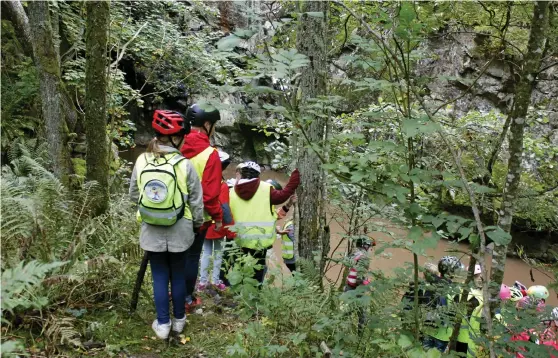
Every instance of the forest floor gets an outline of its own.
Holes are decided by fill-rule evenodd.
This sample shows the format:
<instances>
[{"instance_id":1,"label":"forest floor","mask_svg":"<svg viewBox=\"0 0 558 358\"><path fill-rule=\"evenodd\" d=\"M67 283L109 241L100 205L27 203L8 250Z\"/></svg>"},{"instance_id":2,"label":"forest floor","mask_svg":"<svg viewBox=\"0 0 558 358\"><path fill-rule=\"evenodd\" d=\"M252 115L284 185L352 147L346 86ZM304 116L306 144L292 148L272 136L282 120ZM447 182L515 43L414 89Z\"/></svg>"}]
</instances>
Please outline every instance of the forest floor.
<instances>
[{"instance_id":1,"label":"forest floor","mask_svg":"<svg viewBox=\"0 0 558 358\"><path fill-rule=\"evenodd\" d=\"M82 356L104 357L108 356L136 358L183 357L216 357L225 355L227 346L234 344L236 331L244 328L246 323L238 318L233 311L231 297L212 297L204 295L202 307L195 313L188 314L188 322L182 334L178 336L171 336L168 341L163 341L156 338L151 328L152 323L156 316L152 297L142 297L135 313L129 314L129 301L124 299L115 304L102 306L90 309L79 319L83 326L83 332L90 332L92 324L95 328L91 334L91 341L85 342L84 346L95 347L97 341L103 344L97 348L83 349L61 352L63 356L73 357Z\"/></svg>"}]
</instances>

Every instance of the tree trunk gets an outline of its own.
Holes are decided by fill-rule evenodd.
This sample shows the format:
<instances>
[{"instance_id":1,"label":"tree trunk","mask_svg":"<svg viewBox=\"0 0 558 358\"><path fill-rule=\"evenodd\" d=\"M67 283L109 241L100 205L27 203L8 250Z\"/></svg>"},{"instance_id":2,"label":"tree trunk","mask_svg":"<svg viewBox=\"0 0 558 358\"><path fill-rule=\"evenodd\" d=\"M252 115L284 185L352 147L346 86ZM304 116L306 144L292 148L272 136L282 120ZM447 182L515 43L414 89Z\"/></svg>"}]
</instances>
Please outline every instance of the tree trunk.
<instances>
[{"instance_id":1,"label":"tree trunk","mask_svg":"<svg viewBox=\"0 0 558 358\"><path fill-rule=\"evenodd\" d=\"M10 1L2 1L2 9L6 11L8 19L12 22L20 44L25 55L32 58L36 64L37 62L33 50L31 35L31 30L27 16L20 1L8 0ZM62 112L65 118L67 126L70 132L74 131L78 120L78 116L72 99L64 86L61 87L62 101ZM55 52L59 55L58 44L55 43ZM55 31L53 31L54 36L57 36ZM57 61L59 62L59 57Z\"/></svg>"},{"instance_id":2,"label":"tree trunk","mask_svg":"<svg viewBox=\"0 0 558 358\"><path fill-rule=\"evenodd\" d=\"M526 122L526 117L535 81L536 75L541 64L541 58L545 45L547 34L546 35L549 19L549 2L539 1L535 3L528 45L516 91L514 107L510 115L509 153L508 170L504 187L501 207L499 211L498 226L506 232L510 232L514 211L514 203L516 199L522 171L521 165L523 152L523 145L524 129ZM492 259L491 281L498 285L491 286L491 296L494 302L498 302L499 289L503 279L506 260L507 245L503 246L495 246Z\"/></svg>"},{"instance_id":3,"label":"tree trunk","mask_svg":"<svg viewBox=\"0 0 558 358\"><path fill-rule=\"evenodd\" d=\"M10 1L2 1L2 8L7 14L7 18L11 21L15 31L18 36L18 39L23 51L26 56L33 57L33 50L31 38L31 32L29 24L28 18L20 1L8 0Z\"/></svg>"},{"instance_id":4,"label":"tree trunk","mask_svg":"<svg viewBox=\"0 0 558 358\"><path fill-rule=\"evenodd\" d=\"M296 225L298 232L297 240L299 247L300 256L307 259L313 259L313 252L322 249L322 238L326 231L319 224L326 221L319 218L323 203L321 194L323 187L324 173L318 156L312 148L308 148L309 143L319 145L323 143L325 131L325 124L323 119L314 117L310 123L301 123L307 142L306 147L301 149L297 159L298 167L303 174L301 178L301 186L298 190L299 215ZM300 86L302 94L302 104L325 93L326 85L327 66L325 49L326 23L325 19L329 5L329 1L303 1L299 4L303 13L299 26L297 38L297 50L309 57L310 64L301 71ZM323 13L323 17L309 16L305 12Z\"/></svg>"},{"instance_id":5,"label":"tree trunk","mask_svg":"<svg viewBox=\"0 0 558 358\"><path fill-rule=\"evenodd\" d=\"M53 166L53 172L64 184L68 184L68 176L70 172L70 164L69 153L67 144L68 130L63 115L62 107L63 103L61 75L51 24L48 1L34 1L29 3L29 19L30 31L35 63L38 70L42 103L42 111L46 129L46 135Z\"/></svg>"},{"instance_id":6,"label":"tree trunk","mask_svg":"<svg viewBox=\"0 0 558 358\"><path fill-rule=\"evenodd\" d=\"M86 76L85 83L86 95L85 104L86 108L85 121L87 154L86 158L87 180L98 182L98 187L93 204L93 209L96 214L100 214L106 211L109 201L109 148L106 131L107 119L106 91L107 85L107 71L108 61L107 52L108 30L110 17L108 1L89 1L87 5L86 44Z\"/></svg>"}]
</instances>

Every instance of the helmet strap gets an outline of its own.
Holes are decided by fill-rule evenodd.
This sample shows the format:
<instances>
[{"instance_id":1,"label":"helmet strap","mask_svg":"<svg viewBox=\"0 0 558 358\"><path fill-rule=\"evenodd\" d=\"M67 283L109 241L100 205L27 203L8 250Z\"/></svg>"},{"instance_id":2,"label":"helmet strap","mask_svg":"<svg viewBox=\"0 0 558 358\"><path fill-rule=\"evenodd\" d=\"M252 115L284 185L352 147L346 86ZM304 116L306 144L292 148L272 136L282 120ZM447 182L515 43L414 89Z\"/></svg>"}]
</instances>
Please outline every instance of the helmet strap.
<instances>
[{"instance_id":1,"label":"helmet strap","mask_svg":"<svg viewBox=\"0 0 558 358\"><path fill-rule=\"evenodd\" d=\"M180 151L179 145L180 143L180 141L177 145L173 140L173 136L169 136L171 137L169 138L171 143L174 148Z\"/></svg>"},{"instance_id":2,"label":"helmet strap","mask_svg":"<svg viewBox=\"0 0 558 358\"><path fill-rule=\"evenodd\" d=\"M215 126L215 123L211 123L211 125L209 129L209 131L207 131L207 130L204 125L204 129L206 130L206 133L208 136L209 137L212 131L214 126Z\"/></svg>"}]
</instances>

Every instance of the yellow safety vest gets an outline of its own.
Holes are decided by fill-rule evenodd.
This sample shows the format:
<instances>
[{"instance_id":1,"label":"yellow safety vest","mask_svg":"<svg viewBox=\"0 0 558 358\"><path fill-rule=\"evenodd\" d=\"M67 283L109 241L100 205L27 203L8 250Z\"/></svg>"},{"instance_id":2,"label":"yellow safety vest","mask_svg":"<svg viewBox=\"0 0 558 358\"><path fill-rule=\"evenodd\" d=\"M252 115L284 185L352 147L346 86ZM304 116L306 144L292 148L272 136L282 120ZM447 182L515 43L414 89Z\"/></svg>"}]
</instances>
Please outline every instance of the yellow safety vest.
<instances>
[{"instance_id":1,"label":"yellow safety vest","mask_svg":"<svg viewBox=\"0 0 558 358\"><path fill-rule=\"evenodd\" d=\"M244 200L237 195L233 188L230 189L230 206L233 217L235 221L236 237L235 241L238 246L251 249L266 249L272 246L275 238L275 225L277 218L275 211L270 202L270 197L271 183L260 182L259 187L253 197L248 200Z\"/></svg>"},{"instance_id":2,"label":"yellow safety vest","mask_svg":"<svg viewBox=\"0 0 558 358\"><path fill-rule=\"evenodd\" d=\"M479 301L479 305L473 309L471 317L462 319L461 328L456 341L463 343L468 343L468 356L474 356L476 349L476 345L474 341L475 338L480 336L480 329L482 317L483 301L482 291L477 289L472 289L469 294L467 299L468 301L475 298Z\"/></svg>"},{"instance_id":3,"label":"yellow safety vest","mask_svg":"<svg viewBox=\"0 0 558 358\"><path fill-rule=\"evenodd\" d=\"M139 156L136 162L137 185L140 191L144 188L144 184L157 177L157 173L153 169L159 167L164 171L169 171L173 170L176 176L175 181L179 190L175 190L173 199L174 203L179 203L183 202L184 208L184 218L192 220L192 216L188 201L187 174L187 161L179 152L172 152L156 159L151 153L145 153ZM164 210L158 210L161 212L157 214L157 208L148 215L153 216L159 216L159 220L165 221L170 217L178 215L182 208L178 208L174 211ZM140 206L136 215L139 221L141 222ZM140 192L140 198L144 194Z\"/></svg>"},{"instance_id":4,"label":"yellow safety vest","mask_svg":"<svg viewBox=\"0 0 558 358\"><path fill-rule=\"evenodd\" d=\"M282 255L283 259L288 259L286 260L293 259L294 257L294 242L289 238L288 234L282 234ZM288 227L293 225L293 221L291 220L286 223L283 228L283 231L287 231Z\"/></svg>"},{"instance_id":5,"label":"yellow safety vest","mask_svg":"<svg viewBox=\"0 0 558 358\"><path fill-rule=\"evenodd\" d=\"M207 163L210 156L216 149L210 146L195 156L189 159L192 163L201 182L203 178L203 174ZM213 221L211 217L204 209L204 222Z\"/></svg>"}]
</instances>

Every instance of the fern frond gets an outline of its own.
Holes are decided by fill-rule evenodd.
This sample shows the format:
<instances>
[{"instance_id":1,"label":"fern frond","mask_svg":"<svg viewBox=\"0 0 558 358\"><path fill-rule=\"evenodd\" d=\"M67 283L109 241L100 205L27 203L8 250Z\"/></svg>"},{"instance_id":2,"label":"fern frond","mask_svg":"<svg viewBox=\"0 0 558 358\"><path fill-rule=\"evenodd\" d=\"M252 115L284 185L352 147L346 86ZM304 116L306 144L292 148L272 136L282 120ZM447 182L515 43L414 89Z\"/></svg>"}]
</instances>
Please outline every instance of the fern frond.
<instances>
[{"instance_id":1,"label":"fern frond","mask_svg":"<svg viewBox=\"0 0 558 358\"><path fill-rule=\"evenodd\" d=\"M5 341L0 343L0 356L7 356L10 354L21 352L25 349L22 343L18 341Z\"/></svg>"},{"instance_id":2,"label":"fern frond","mask_svg":"<svg viewBox=\"0 0 558 358\"><path fill-rule=\"evenodd\" d=\"M54 342L58 342L63 345L65 344L69 344L76 347L81 347L82 345L79 332L74 327L75 322L75 318L69 317L60 317L53 315L49 317L46 326L47 326L45 331L46 335L50 340Z\"/></svg>"},{"instance_id":3,"label":"fern frond","mask_svg":"<svg viewBox=\"0 0 558 358\"><path fill-rule=\"evenodd\" d=\"M31 307L40 308L46 304L46 299L36 297L34 293L45 277L48 272L58 267L64 266L65 262L41 263L37 261L31 261L26 264L22 261L15 267L4 271L1 276L1 287L2 309L12 312L17 308L29 308Z\"/></svg>"}]
</instances>

